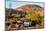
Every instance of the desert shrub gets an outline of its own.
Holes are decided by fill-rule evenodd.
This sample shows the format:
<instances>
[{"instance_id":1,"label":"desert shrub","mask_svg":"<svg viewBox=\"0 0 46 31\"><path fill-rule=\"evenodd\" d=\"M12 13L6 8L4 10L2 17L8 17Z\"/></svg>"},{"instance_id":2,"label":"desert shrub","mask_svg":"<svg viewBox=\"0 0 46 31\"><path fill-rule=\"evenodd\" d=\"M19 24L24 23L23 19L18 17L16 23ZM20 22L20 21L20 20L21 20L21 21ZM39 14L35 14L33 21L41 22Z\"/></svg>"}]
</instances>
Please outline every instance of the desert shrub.
<instances>
[{"instance_id":1,"label":"desert shrub","mask_svg":"<svg viewBox=\"0 0 46 31\"><path fill-rule=\"evenodd\" d=\"M30 12L25 15L25 19L26 18L33 20L34 20L34 19L38 21L35 23L39 23L38 24L43 26L44 24L44 17L43 16L39 16L41 15L36 11L32 12Z\"/></svg>"}]
</instances>

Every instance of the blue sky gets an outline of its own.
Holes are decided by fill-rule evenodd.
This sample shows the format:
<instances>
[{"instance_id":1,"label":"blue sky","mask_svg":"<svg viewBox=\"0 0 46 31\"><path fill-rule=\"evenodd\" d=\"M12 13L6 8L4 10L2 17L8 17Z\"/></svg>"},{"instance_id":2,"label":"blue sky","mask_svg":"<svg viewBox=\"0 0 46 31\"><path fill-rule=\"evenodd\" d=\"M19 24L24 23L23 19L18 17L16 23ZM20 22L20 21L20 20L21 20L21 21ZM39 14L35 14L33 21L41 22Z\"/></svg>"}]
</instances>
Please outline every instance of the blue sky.
<instances>
[{"instance_id":1,"label":"blue sky","mask_svg":"<svg viewBox=\"0 0 46 31\"><path fill-rule=\"evenodd\" d=\"M31 4L40 5L42 7L43 7L43 3L38 3L26 2L17 2L12 0L8 1L10 0L6 1L6 8L9 8L9 4L11 3L11 8L15 9L19 7L27 4Z\"/></svg>"}]
</instances>

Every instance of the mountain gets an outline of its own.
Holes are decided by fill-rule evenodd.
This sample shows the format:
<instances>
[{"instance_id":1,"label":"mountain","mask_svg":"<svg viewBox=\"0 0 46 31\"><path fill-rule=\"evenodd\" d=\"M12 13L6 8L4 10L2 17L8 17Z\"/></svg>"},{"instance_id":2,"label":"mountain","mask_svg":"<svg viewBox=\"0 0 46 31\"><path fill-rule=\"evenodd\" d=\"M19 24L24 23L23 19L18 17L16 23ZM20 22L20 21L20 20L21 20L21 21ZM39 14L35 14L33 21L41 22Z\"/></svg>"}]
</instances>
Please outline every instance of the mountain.
<instances>
[{"instance_id":1,"label":"mountain","mask_svg":"<svg viewBox=\"0 0 46 31\"><path fill-rule=\"evenodd\" d=\"M5 8L5 16L9 16L9 14L16 14L18 12L20 14L25 14L25 12L16 10L17 9L13 9Z\"/></svg>"},{"instance_id":2,"label":"mountain","mask_svg":"<svg viewBox=\"0 0 46 31\"><path fill-rule=\"evenodd\" d=\"M21 6L15 9L19 11L31 12L36 11L42 16L43 16L44 10L44 8L38 5L32 5L29 4Z\"/></svg>"}]
</instances>

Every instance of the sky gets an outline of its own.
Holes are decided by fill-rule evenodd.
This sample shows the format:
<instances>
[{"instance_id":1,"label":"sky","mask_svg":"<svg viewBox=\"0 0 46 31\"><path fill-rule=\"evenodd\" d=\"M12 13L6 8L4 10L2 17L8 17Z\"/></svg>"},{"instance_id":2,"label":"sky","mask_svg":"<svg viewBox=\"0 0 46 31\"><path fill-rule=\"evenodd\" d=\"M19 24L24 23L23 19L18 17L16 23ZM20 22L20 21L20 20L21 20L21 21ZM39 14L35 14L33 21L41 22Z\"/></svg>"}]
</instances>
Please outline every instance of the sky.
<instances>
[{"instance_id":1,"label":"sky","mask_svg":"<svg viewBox=\"0 0 46 31\"><path fill-rule=\"evenodd\" d=\"M32 4L39 5L42 7L44 7L43 3L40 3L36 2L38 3L34 2L36 3L32 2L34 3L30 2L24 2L26 1L22 2L21 1L19 2L18 0L18 2L14 0L6 0L6 8L10 8L9 6L11 3L11 8L16 9L17 8L24 5L28 4Z\"/></svg>"}]
</instances>

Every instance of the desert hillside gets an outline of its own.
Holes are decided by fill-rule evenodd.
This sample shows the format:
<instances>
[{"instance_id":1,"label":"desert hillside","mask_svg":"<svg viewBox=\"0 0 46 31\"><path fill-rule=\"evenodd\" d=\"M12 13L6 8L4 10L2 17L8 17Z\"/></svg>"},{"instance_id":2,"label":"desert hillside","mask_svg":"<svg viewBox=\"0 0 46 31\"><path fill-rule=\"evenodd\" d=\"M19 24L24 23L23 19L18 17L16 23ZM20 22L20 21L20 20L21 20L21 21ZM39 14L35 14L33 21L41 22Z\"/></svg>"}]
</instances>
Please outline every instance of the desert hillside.
<instances>
[{"instance_id":1,"label":"desert hillside","mask_svg":"<svg viewBox=\"0 0 46 31\"><path fill-rule=\"evenodd\" d=\"M6 21L6 27L9 27L7 29L10 30L12 26L13 27L12 29L14 29L14 27L15 27L15 30L18 30L19 29L19 30L26 30L26 29L28 30L28 29L36 29L37 28L39 29L39 28L44 28L44 8L38 5L23 5L15 9L9 9L9 8L6 8L6 10L5 10L5 17L6 18L5 21ZM13 27L13 26L15 26ZM26 24L27 24L27 25ZM26 25L26 26L25 25ZM10 27L10 28L9 28Z\"/></svg>"},{"instance_id":2,"label":"desert hillside","mask_svg":"<svg viewBox=\"0 0 46 31\"><path fill-rule=\"evenodd\" d=\"M44 8L38 5L24 5L15 9L21 11L31 12L36 11L42 16L43 16L44 10Z\"/></svg>"}]
</instances>

